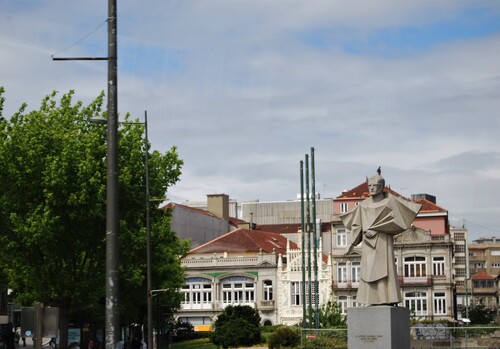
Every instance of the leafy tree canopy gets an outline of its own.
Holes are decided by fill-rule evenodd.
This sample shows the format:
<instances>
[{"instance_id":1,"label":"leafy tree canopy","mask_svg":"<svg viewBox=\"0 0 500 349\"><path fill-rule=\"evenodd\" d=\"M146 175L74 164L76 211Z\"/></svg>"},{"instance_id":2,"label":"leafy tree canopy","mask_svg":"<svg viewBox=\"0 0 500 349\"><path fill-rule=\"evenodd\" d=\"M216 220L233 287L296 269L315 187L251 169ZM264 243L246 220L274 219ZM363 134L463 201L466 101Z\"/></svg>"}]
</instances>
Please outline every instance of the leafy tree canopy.
<instances>
[{"instance_id":1,"label":"leafy tree canopy","mask_svg":"<svg viewBox=\"0 0 500 349\"><path fill-rule=\"evenodd\" d=\"M342 314L341 308L339 304L335 302L330 301L327 303L322 305L318 310L318 316L320 328L346 328L347 325L346 320L346 316ZM316 316L315 310L313 308L312 316L314 325L314 320ZM315 326L309 326L312 328Z\"/></svg>"},{"instance_id":2,"label":"leafy tree canopy","mask_svg":"<svg viewBox=\"0 0 500 349\"><path fill-rule=\"evenodd\" d=\"M73 91L65 94L57 101L57 93L53 92L43 99L39 110L27 112L25 104L9 120L3 117L3 88L0 88L0 265L18 302L24 305L41 302L48 306L58 306L61 310L61 321L70 320L85 323L100 323L104 314L104 293L106 209L106 127L91 123L91 117L107 115L102 111L104 93L86 106L72 101ZM132 123L120 125L118 137L119 141L120 287L122 314L122 324L142 321L146 311L146 239L145 216L146 211L144 126L126 115L124 120ZM187 243L180 241L170 229L170 216L151 205L151 223L153 274L154 288L171 288L172 292L164 297L172 308L178 306L179 298L175 289L183 283L183 273L178 256L184 254L188 248ZM164 153L150 150L148 143L150 197L164 197L168 187L178 182L183 162L179 158L175 147Z\"/></svg>"},{"instance_id":3,"label":"leafy tree canopy","mask_svg":"<svg viewBox=\"0 0 500 349\"><path fill-rule=\"evenodd\" d=\"M487 324L491 323L494 319L494 312L490 311L483 303L476 303L469 307L468 312L469 319L471 322L471 324L477 324L475 325L483 324ZM466 311L464 308L461 315L464 317L466 316Z\"/></svg>"},{"instance_id":4,"label":"leafy tree canopy","mask_svg":"<svg viewBox=\"0 0 500 349\"><path fill-rule=\"evenodd\" d=\"M261 337L259 328L261 319L257 310L249 306L230 306L232 305L226 307L222 313L217 318L214 324L214 330L211 335L211 341L215 344L223 347L224 349L232 347L245 346L251 346L261 342Z\"/></svg>"}]
</instances>

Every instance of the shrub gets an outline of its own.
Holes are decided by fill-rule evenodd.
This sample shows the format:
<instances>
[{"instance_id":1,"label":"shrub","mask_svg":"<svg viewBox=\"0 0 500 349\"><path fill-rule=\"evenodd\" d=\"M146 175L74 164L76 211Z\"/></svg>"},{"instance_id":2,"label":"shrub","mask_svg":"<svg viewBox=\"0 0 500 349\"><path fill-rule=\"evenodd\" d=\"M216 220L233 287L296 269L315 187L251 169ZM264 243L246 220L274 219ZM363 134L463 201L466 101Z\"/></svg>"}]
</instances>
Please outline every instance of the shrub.
<instances>
[{"instance_id":1,"label":"shrub","mask_svg":"<svg viewBox=\"0 0 500 349\"><path fill-rule=\"evenodd\" d=\"M224 312L220 314L214 324L214 331L211 335L210 338L213 343L224 348L243 346L250 346L262 342L259 328L261 319L258 311L248 306L227 306L224 310Z\"/></svg>"},{"instance_id":2,"label":"shrub","mask_svg":"<svg viewBox=\"0 0 500 349\"><path fill-rule=\"evenodd\" d=\"M296 347L300 345L300 334L297 330L287 327L281 327L269 337L268 346L269 349L276 349L285 348Z\"/></svg>"}]
</instances>

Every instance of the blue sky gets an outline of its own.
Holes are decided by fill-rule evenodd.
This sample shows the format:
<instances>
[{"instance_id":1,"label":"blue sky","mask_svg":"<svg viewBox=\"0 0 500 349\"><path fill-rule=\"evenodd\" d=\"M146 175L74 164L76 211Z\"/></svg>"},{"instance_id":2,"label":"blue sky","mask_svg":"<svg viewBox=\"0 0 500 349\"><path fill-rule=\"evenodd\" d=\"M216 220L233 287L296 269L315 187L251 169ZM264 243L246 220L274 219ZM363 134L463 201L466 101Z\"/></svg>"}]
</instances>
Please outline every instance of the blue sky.
<instances>
[{"instance_id":1,"label":"blue sky","mask_svg":"<svg viewBox=\"0 0 500 349\"><path fill-rule=\"evenodd\" d=\"M453 225L467 225L472 237L500 235L500 139L500 1L402 1L206 0L126 0L118 2L118 65L119 113L129 112L140 119L147 109L152 147L164 152L175 144L185 162L182 179L167 195L175 202L202 200L206 194L225 193L238 200L293 200L299 191L298 165L312 145L316 150L316 186L322 197L334 197L359 184L380 165L388 185L405 195L428 193L437 197L438 204L448 209ZM37 108L42 98L54 89L64 93L74 88L77 98L87 103L106 88L106 62L52 62L51 55L71 46L56 56L105 56L107 52L107 4L101 0L0 0L0 84L6 88L4 116L11 116L24 101L31 108Z\"/></svg>"}]
</instances>

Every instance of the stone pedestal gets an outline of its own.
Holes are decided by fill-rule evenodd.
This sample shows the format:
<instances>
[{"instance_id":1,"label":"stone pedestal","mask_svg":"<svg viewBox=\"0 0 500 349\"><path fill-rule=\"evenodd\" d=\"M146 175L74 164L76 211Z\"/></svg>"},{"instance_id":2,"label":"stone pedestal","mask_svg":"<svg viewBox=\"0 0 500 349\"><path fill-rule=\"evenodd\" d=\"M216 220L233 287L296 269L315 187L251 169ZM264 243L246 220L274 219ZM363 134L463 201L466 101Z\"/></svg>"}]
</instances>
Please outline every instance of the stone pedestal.
<instances>
[{"instance_id":1,"label":"stone pedestal","mask_svg":"<svg viewBox=\"0 0 500 349\"><path fill-rule=\"evenodd\" d=\"M367 307L362 307L348 308L347 312L348 332L348 347L355 349L361 348L380 349L410 349L410 317L409 310L403 307L385 306L371 306Z\"/></svg>"}]
</instances>

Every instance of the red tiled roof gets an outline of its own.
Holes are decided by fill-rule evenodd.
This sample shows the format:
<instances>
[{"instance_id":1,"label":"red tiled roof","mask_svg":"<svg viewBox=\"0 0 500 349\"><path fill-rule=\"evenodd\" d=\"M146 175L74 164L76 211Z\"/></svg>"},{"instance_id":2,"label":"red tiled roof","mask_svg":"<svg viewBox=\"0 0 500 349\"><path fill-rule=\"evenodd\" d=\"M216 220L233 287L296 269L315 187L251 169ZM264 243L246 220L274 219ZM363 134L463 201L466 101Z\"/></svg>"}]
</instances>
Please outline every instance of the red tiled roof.
<instances>
[{"instance_id":1,"label":"red tiled roof","mask_svg":"<svg viewBox=\"0 0 500 349\"><path fill-rule=\"evenodd\" d=\"M342 198L365 198L369 196L367 180L366 178L366 181L352 189L342 192L342 194L336 197L339 199Z\"/></svg>"},{"instance_id":2,"label":"red tiled roof","mask_svg":"<svg viewBox=\"0 0 500 349\"><path fill-rule=\"evenodd\" d=\"M206 210L204 210L200 209L185 205L184 205L171 202L161 208L164 210L169 209L173 209L176 207L180 207L180 208L188 210L209 216L218 218L220 217L217 217L213 214Z\"/></svg>"},{"instance_id":3,"label":"red tiled roof","mask_svg":"<svg viewBox=\"0 0 500 349\"><path fill-rule=\"evenodd\" d=\"M344 191L341 195L337 196L337 199L363 199L369 197L368 184L368 177L363 183L350 190ZM389 186L384 187L384 192L389 193L400 198L410 201L411 200L396 192Z\"/></svg>"},{"instance_id":4,"label":"red tiled roof","mask_svg":"<svg viewBox=\"0 0 500 349\"><path fill-rule=\"evenodd\" d=\"M302 224L276 224L260 225L260 224L256 226L256 230L270 232L280 234L293 233L297 233L299 229L300 231L301 225Z\"/></svg>"},{"instance_id":5,"label":"red tiled roof","mask_svg":"<svg viewBox=\"0 0 500 349\"><path fill-rule=\"evenodd\" d=\"M301 228L301 223L296 223L294 224L279 224L257 225L256 230L277 233L282 234L297 233ZM327 232L331 230L331 222L322 222L321 227L321 232Z\"/></svg>"},{"instance_id":6,"label":"red tiled roof","mask_svg":"<svg viewBox=\"0 0 500 349\"><path fill-rule=\"evenodd\" d=\"M492 276L483 271L480 271L471 277L472 280L492 280L496 278Z\"/></svg>"},{"instance_id":7,"label":"red tiled roof","mask_svg":"<svg viewBox=\"0 0 500 349\"><path fill-rule=\"evenodd\" d=\"M267 253L272 253L274 249L277 253L286 254L286 249L287 239L282 235L274 233L255 230L244 229L240 228L232 231L193 249L188 253L210 253L233 252L258 252L261 250ZM290 241L290 248L294 249L298 248L296 244Z\"/></svg>"},{"instance_id":8,"label":"red tiled roof","mask_svg":"<svg viewBox=\"0 0 500 349\"><path fill-rule=\"evenodd\" d=\"M239 225L240 224L248 224L248 222L244 220L237 218L233 217L229 217L229 222L235 226Z\"/></svg>"},{"instance_id":9,"label":"red tiled roof","mask_svg":"<svg viewBox=\"0 0 500 349\"><path fill-rule=\"evenodd\" d=\"M422 205L420 211L421 212L446 212L448 211L432 202L425 199L420 199L422 200L418 200L415 202Z\"/></svg>"},{"instance_id":10,"label":"red tiled roof","mask_svg":"<svg viewBox=\"0 0 500 349\"><path fill-rule=\"evenodd\" d=\"M171 209L175 209L173 208L178 207L205 215L221 219L223 219L206 210L201 209L181 204L171 202L166 205L162 207L162 210ZM247 222L238 218L230 217L229 218L228 222L233 225L236 226L239 224L243 224Z\"/></svg>"}]
</instances>

